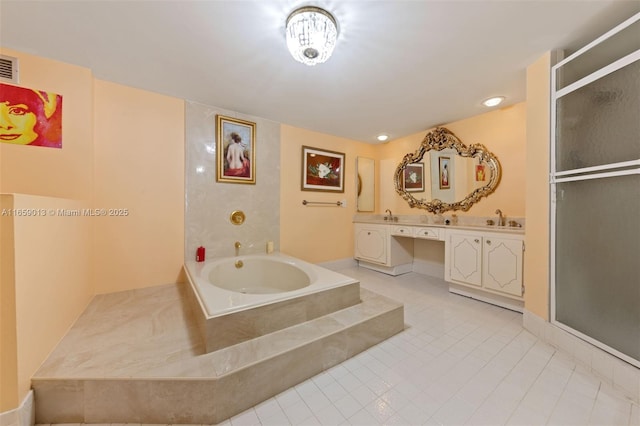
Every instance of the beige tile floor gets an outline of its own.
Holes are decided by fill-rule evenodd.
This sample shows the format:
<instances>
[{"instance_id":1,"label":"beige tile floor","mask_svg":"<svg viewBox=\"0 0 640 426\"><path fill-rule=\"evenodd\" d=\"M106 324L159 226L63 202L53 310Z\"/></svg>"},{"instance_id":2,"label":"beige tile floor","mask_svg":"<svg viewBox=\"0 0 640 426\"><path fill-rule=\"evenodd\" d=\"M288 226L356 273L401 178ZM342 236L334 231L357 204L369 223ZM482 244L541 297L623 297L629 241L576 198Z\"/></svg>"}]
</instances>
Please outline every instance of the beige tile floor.
<instances>
[{"instance_id":1,"label":"beige tile floor","mask_svg":"<svg viewBox=\"0 0 640 426\"><path fill-rule=\"evenodd\" d=\"M405 303L406 330L349 360L318 375L224 422L225 426L254 425L617 425L640 425L640 408L562 353L537 339L523 328L520 314L449 293L443 281L414 273L393 277L359 268L350 268L339 271L361 280L361 286ZM185 344L182 350L198 350L196 346Z\"/></svg>"}]
</instances>

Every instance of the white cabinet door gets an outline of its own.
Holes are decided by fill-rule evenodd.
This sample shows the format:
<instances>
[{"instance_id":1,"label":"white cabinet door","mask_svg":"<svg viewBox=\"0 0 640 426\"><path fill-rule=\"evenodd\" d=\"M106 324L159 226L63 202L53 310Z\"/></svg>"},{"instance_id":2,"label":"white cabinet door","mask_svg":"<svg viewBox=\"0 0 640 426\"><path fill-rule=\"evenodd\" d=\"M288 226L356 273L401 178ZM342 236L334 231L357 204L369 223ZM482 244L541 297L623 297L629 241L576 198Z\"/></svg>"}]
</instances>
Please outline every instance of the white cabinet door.
<instances>
[{"instance_id":1,"label":"white cabinet door","mask_svg":"<svg viewBox=\"0 0 640 426\"><path fill-rule=\"evenodd\" d=\"M481 287L482 281L482 237L474 235L455 234L451 234L449 242L450 257L449 272L452 280Z\"/></svg>"},{"instance_id":2,"label":"white cabinet door","mask_svg":"<svg viewBox=\"0 0 640 426\"><path fill-rule=\"evenodd\" d=\"M383 225L379 227L374 225L367 225L355 224L355 258L386 265L388 261L387 227Z\"/></svg>"},{"instance_id":3,"label":"white cabinet door","mask_svg":"<svg viewBox=\"0 0 640 426\"><path fill-rule=\"evenodd\" d=\"M483 284L485 288L517 296L522 296L522 282L523 242L520 240L497 238L488 236L484 238L483 257Z\"/></svg>"}]
</instances>

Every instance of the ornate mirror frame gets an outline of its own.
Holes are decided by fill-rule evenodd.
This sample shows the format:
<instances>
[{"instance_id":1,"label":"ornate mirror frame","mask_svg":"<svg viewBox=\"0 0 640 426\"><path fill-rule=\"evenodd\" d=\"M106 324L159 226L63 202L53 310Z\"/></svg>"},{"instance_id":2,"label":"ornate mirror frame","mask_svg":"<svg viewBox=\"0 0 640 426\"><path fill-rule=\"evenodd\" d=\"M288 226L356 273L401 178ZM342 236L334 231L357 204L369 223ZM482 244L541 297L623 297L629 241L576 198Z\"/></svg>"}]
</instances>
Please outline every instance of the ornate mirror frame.
<instances>
[{"instance_id":1,"label":"ornate mirror frame","mask_svg":"<svg viewBox=\"0 0 640 426\"><path fill-rule=\"evenodd\" d=\"M418 150L413 153L406 154L394 173L394 181L396 192L408 203L411 208L420 208L436 214L457 210L468 211L474 203L494 192L501 178L501 167L497 157L481 144L473 144L468 147L458 139L456 135L446 128L438 127L426 134ZM461 201L452 203L445 203L438 199L423 201L417 199L404 189L403 178L406 167L410 164L420 162L423 158L424 154L431 150L440 151L448 148L456 150L458 155L464 157L477 158L482 162L486 163L491 171L489 182L484 186L476 189Z\"/></svg>"}]
</instances>

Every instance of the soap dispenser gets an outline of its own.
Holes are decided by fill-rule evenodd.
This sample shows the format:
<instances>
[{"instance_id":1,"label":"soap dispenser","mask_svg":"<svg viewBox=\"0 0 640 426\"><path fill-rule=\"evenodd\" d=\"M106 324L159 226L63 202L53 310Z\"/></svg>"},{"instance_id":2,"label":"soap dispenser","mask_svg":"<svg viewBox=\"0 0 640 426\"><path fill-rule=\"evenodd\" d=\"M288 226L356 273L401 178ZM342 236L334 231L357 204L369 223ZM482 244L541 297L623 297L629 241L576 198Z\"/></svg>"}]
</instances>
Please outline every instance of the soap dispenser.
<instances>
[{"instance_id":1,"label":"soap dispenser","mask_svg":"<svg viewBox=\"0 0 640 426\"><path fill-rule=\"evenodd\" d=\"M205 259L205 248L202 246L201 246L197 248L196 253L196 262L203 262Z\"/></svg>"}]
</instances>

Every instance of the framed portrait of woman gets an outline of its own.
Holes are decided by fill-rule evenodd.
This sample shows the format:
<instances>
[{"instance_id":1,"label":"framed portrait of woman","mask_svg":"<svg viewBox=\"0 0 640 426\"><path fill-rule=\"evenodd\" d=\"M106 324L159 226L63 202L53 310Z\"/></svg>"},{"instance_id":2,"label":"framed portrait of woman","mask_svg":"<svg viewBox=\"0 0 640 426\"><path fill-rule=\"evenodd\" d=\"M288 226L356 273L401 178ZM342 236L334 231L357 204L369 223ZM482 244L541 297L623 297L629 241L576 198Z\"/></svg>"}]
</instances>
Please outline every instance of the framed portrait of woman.
<instances>
[{"instance_id":1,"label":"framed portrait of woman","mask_svg":"<svg viewBox=\"0 0 640 426\"><path fill-rule=\"evenodd\" d=\"M450 157L442 156L438 158L439 162L439 189L448 189L451 187L450 184Z\"/></svg>"},{"instance_id":2,"label":"framed portrait of woman","mask_svg":"<svg viewBox=\"0 0 640 426\"><path fill-rule=\"evenodd\" d=\"M216 181L230 183L255 184L256 180L255 169L255 156L256 124L252 122L220 115L216 115L217 140L216 161L217 166Z\"/></svg>"}]
</instances>

